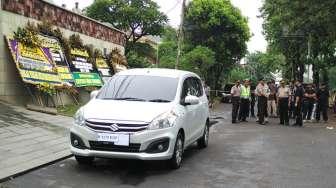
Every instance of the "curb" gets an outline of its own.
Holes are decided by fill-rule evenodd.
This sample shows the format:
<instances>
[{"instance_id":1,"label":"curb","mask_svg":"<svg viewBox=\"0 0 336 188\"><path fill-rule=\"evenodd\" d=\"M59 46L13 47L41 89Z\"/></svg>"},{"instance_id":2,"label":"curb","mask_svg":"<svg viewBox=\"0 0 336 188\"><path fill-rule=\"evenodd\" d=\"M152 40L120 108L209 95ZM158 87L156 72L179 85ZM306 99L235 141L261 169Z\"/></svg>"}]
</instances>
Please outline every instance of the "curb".
<instances>
[{"instance_id":1,"label":"curb","mask_svg":"<svg viewBox=\"0 0 336 188\"><path fill-rule=\"evenodd\" d=\"M40 165L37 166L17 173L0 179L0 183L7 182L5 181L11 180L19 176L21 176L30 172L41 168L47 166L51 165L63 160L73 157L73 154L72 154L65 156L55 160L49 162L44 164Z\"/></svg>"}]
</instances>

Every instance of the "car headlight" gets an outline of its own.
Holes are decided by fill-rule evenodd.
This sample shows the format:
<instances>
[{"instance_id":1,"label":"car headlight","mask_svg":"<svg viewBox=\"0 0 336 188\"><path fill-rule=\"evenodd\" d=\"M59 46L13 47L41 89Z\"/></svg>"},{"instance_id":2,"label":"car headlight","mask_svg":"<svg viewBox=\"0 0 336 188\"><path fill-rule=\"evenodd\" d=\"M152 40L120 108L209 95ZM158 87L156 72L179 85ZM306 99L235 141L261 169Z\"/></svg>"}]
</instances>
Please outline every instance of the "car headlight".
<instances>
[{"instance_id":1,"label":"car headlight","mask_svg":"<svg viewBox=\"0 0 336 188\"><path fill-rule=\"evenodd\" d=\"M84 112L83 108L80 108L76 113L74 117L74 121L75 125L82 126L85 124Z\"/></svg>"},{"instance_id":2,"label":"car headlight","mask_svg":"<svg viewBox=\"0 0 336 188\"><path fill-rule=\"evenodd\" d=\"M152 121L148 127L149 130L160 129L171 127L175 125L177 117L178 117L176 113L172 111L170 111L165 113L164 113L158 116Z\"/></svg>"}]
</instances>

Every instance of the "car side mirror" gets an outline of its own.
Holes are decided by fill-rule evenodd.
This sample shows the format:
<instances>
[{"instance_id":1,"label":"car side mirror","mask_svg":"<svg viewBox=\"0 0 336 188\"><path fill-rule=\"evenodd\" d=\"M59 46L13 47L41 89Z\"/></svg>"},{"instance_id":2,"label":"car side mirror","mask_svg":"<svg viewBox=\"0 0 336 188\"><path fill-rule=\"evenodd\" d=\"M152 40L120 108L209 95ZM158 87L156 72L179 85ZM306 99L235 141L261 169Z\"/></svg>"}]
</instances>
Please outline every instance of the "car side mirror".
<instances>
[{"instance_id":1,"label":"car side mirror","mask_svg":"<svg viewBox=\"0 0 336 188\"><path fill-rule=\"evenodd\" d=\"M90 99L96 98L97 94L98 96L99 90L95 90L91 92L90 95Z\"/></svg>"},{"instance_id":2,"label":"car side mirror","mask_svg":"<svg viewBox=\"0 0 336 188\"><path fill-rule=\"evenodd\" d=\"M200 103L198 102L200 102L198 97L196 96L189 95L185 97L184 101L184 105L195 105Z\"/></svg>"}]
</instances>

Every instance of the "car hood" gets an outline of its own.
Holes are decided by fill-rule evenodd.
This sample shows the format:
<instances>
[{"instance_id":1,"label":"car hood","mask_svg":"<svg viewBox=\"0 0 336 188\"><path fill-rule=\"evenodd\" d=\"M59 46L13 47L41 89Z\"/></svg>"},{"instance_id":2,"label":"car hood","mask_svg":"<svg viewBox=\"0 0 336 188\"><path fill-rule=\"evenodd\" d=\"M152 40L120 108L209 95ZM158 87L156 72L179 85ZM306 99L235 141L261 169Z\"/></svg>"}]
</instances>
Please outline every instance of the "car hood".
<instances>
[{"instance_id":1,"label":"car hood","mask_svg":"<svg viewBox=\"0 0 336 188\"><path fill-rule=\"evenodd\" d=\"M174 103L159 103L151 102L129 101L103 100L97 99L93 99L87 104L83 107L85 119L100 119L109 120L128 121L132 121L151 122L155 117L172 109Z\"/></svg>"}]
</instances>

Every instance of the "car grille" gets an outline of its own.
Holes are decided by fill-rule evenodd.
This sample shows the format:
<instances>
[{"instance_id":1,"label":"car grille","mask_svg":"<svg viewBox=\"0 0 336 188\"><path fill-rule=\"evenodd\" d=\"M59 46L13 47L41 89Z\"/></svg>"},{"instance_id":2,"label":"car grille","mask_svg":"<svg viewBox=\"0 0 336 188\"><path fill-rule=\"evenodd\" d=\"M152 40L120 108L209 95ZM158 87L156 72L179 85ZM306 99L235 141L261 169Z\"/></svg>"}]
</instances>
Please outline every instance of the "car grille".
<instances>
[{"instance_id":1,"label":"car grille","mask_svg":"<svg viewBox=\"0 0 336 188\"><path fill-rule=\"evenodd\" d=\"M85 125L86 123L86 126L98 132L123 132L132 133L142 131L148 128L148 124L132 124L116 123L98 122L94 121L90 121L86 120Z\"/></svg>"},{"instance_id":2,"label":"car grille","mask_svg":"<svg viewBox=\"0 0 336 188\"><path fill-rule=\"evenodd\" d=\"M106 151L123 152L131 152L133 153L140 152L140 148L141 144L131 143L130 142L129 146L122 146L114 145L114 143L110 142L93 141L89 141L90 147L90 149L95 150L102 151Z\"/></svg>"}]
</instances>

